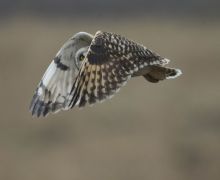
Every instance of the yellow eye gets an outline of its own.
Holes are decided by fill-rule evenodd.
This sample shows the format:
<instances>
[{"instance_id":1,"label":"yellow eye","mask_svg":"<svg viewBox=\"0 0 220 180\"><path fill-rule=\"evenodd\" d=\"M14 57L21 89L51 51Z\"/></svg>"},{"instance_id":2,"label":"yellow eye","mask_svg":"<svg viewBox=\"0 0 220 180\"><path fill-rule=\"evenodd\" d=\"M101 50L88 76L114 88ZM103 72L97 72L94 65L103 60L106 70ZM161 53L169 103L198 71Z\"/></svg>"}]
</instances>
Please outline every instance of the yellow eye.
<instances>
[{"instance_id":1,"label":"yellow eye","mask_svg":"<svg viewBox=\"0 0 220 180\"><path fill-rule=\"evenodd\" d=\"M81 61L85 60L83 59L85 58L83 54L82 53L79 57L79 60Z\"/></svg>"}]
</instances>

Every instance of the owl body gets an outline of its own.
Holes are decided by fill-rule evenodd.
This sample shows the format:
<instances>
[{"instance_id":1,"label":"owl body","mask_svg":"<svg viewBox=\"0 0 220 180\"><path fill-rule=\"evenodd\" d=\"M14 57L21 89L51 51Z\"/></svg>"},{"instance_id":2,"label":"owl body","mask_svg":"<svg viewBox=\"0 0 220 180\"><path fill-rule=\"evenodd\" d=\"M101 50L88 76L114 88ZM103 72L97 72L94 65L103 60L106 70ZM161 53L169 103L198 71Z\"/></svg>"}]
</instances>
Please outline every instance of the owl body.
<instances>
[{"instance_id":1,"label":"owl body","mask_svg":"<svg viewBox=\"0 0 220 180\"><path fill-rule=\"evenodd\" d=\"M88 104L93 104L97 102L100 102L111 97L123 86L124 86L131 77L142 76L150 82L155 83L165 79L175 78L181 74L181 70L165 67L169 60L164 58L148 49L147 48L124 37L113 33L97 31L94 36L85 32L80 32L76 34L65 43L59 51L45 73L36 90L31 103L30 108L33 115L40 116L45 116L50 112L54 113L60 110L67 110L77 106L82 107Z\"/></svg>"}]
</instances>

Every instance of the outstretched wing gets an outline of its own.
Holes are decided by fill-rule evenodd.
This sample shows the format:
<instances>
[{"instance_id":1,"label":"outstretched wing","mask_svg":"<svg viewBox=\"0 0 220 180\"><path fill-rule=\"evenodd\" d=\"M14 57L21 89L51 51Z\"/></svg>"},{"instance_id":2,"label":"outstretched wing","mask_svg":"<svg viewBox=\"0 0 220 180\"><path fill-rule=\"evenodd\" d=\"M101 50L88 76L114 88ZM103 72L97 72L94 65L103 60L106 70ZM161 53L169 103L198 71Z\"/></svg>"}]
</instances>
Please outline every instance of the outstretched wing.
<instances>
[{"instance_id":1,"label":"outstretched wing","mask_svg":"<svg viewBox=\"0 0 220 180\"><path fill-rule=\"evenodd\" d=\"M70 94L72 87L79 72L79 68L77 62L75 59L75 54L80 48L89 47L92 40L93 36L87 33L80 32L76 34L73 38L70 39L65 43L47 69L36 90L31 102L30 106L30 110L32 113L32 115L36 115L37 117L46 115L50 112L57 112L62 109L65 110L69 109L69 103L71 99Z\"/></svg>"},{"instance_id":2,"label":"outstretched wing","mask_svg":"<svg viewBox=\"0 0 220 180\"><path fill-rule=\"evenodd\" d=\"M51 63L47 69L35 92L30 105L30 110L32 113L32 115L40 116L44 116L48 114L50 112L56 112L56 111L66 107L66 102L68 101L68 97L69 95L76 76L77 76L77 70L73 68L70 68L71 64L67 63L65 65L61 62L59 57L56 57Z\"/></svg>"},{"instance_id":3,"label":"outstretched wing","mask_svg":"<svg viewBox=\"0 0 220 180\"><path fill-rule=\"evenodd\" d=\"M133 74L148 65L162 65L168 62L167 60L154 53L145 47L116 34L98 31L95 36L91 44L86 57L84 63L81 67L80 72L75 81L71 91L71 101L69 105L70 107L74 107L76 104L80 107L84 106L86 103L93 104L97 102L113 96L120 88L126 84Z\"/></svg>"}]
</instances>

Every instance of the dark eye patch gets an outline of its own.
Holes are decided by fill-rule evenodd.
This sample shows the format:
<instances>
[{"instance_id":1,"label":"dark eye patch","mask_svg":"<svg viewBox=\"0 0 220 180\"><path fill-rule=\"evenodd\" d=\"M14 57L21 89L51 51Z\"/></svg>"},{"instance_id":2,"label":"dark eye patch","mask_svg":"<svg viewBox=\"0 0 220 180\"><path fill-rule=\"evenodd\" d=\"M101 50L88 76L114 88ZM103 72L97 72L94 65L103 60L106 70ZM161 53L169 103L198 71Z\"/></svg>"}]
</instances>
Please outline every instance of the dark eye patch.
<instances>
[{"instance_id":1,"label":"dark eye patch","mask_svg":"<svg viewBox=\"0 0 220 180\"><path fill-rule=\"evenodd\" d=\"M80 61L84 60L85 56L82 54L80 54L79 59Z\"/></svg>"}]
</instances>

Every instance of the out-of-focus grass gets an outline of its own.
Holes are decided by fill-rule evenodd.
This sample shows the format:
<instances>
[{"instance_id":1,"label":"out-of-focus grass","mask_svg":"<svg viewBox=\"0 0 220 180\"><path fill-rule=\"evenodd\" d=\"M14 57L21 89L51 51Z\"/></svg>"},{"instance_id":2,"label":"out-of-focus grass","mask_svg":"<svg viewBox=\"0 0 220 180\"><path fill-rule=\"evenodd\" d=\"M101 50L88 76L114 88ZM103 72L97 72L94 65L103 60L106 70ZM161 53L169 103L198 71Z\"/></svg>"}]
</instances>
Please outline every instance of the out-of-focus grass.
<instances>
[{"instance_id":1,"label":"out-of-focus grass","mask_svg":"<svg viewBox=\"0 0 220 180\"><path fill-rule=\"evenodd\" d=\"M0 45L0 93L1 98L0 119L0 179L16 180L37 179L45 180L72 179L84 180L107 179L155 179L159 180L204 179L219 179L220 155L220 145L219 141L220 135L220 96L219 71L220 25L212 23L200 24L193 21L186 21L182 22L154 19L141 19L137 21L88 20L84 19L63 20L46 20L30 18L18 18L1 22L0 33L1 40ZM110 101L80 110L76 109L49 116L45 119L33 119L28 111L29 104L36 86L51 60L65 40L78 31L86 31L93 33L99 29L118 33L143 44L162 55L172 60L170 66L182 68L184 75L177 79L163 82L159 84L150 84L142 78L134 78Z\"/></svg>"}]
</instances>

